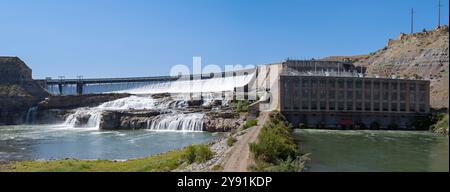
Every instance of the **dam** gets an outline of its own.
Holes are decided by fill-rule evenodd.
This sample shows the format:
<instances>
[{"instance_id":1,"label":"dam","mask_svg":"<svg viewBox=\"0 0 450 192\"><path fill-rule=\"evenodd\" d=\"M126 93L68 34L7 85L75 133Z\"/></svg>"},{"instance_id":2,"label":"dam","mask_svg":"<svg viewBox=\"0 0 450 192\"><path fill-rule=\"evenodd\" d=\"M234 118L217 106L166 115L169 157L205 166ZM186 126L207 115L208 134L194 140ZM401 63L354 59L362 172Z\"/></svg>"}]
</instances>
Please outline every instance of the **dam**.
<instances>
[{"instance_id":1,"label":"dam","mask_svg":"<svg viewBox=\"0 0 450 192\"><path fill-rule=\"evenodd\" d=\"M355 66L349 63L334 61L308 60L286 60L272 64L259 65L253 68L217 73L151 77L78 79L54 79L50 78L35 80L40 85L53 95L74 95L114 93L125 93L135 95L146 95L168 93L175 93L185 95L180 100L187 101L195 99L213 101L247 100L254 103L250 106L252 111L270 111L277 110L284 114L294 127L345 129L420 129L415 126L415 120L429 116L430 110L430 80L410 79L366 74L364 68Z\"/></svg>"}]
</instances>

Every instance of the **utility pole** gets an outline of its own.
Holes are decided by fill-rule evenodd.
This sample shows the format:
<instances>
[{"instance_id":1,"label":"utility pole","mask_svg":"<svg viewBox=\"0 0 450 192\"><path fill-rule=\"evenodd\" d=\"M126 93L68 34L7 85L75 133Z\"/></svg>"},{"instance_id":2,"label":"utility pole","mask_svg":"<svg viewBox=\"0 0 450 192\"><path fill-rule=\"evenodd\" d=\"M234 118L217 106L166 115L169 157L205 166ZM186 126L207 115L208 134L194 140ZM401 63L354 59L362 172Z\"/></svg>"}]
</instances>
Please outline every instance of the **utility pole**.
<instances>
[{"instance_id":1,"label":"utility pole","mask_svg":"<svg viewBox=\"0 0 450 192\"><path fill-rule=\"evenodd\" d=\"M412 7L411 12L411 27L410 25L411 29L411 32L409 33L413 34L414 30L414 10Z\"/></svg>"},{"instance_id":2,"label":"utility pole","mask_svg":"<svg viewBox=\"0 0 450 192\"><path fill-rule=\"evenodd\" d=\"M441 25L441 21L440 23L441 19L441 6L442 8L441 0L438 0L438 27L442 26Z\"/></svg>"}]
</instances>

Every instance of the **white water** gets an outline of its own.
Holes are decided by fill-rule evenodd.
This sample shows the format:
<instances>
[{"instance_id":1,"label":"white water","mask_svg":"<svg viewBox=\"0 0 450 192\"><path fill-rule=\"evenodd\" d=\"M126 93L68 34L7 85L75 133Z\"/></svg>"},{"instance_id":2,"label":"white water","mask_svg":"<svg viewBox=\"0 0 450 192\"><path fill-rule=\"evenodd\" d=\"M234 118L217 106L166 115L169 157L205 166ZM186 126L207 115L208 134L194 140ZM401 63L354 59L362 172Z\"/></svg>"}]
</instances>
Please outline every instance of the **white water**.
<instances>
[{"instance_id":1,"label":"white water","mask_svg":"<svg viewBox=\"0 0 450 192\"><path fill-rule=\"evenodd\" d=\"M170 114L160 115L155 118L152 119L147 121L147 129L155 131L186 131L190 132L194 131L196 132L203 131L203 116L205 116L201 113L193 113L189 114Z\"/></svg>"},{"instance_id":2,"label":"white water","mask_svg":"<svg viewBox=\"0 0 450 192\"><path fill-rule=\"evenodd\" d=\"M184 81L180 80L176 81L158 82L153 84L147 85L137 88L128 89L120 91L114 91L117 93L143 94L171 93L199 93L212 92L233 91L235 87L243 87L250 83L250 82L254 76L253 72L252 74L243 75L231 77L218 78L195 80L188 80Z\"/></svg>"},{"instance_id":3,"label":"white water","mask_svg":"<svg viewBox=\"0 0 450 192\"><path fill-rule=\"evenodd\" d=\"M168 113L152 117L148 117L147 124L147 129L155 131L203 131L203 113L191 113L185 114L181 113L176 110L187 107L187 98L180 97L175 100L166 98L160 99L155 99L148 96L131 96L129 97L120 99L104 103L96 107L86 108L80 108L66 118L64 125L71 127L78 127L98 129L103 111L108 110L157 110ZM137 88L130 89L116 92L121 92L142 95L161 93L181 93L180 95L187 93L203 93L204 105L209 105L217 97L212 93L220 93L228 91L233 91L235 87L242 87L248 84L253 79L253 74L239 76L188 81L160 82Z\"/></svg>"},{"instance_id":4,"label":"white water","mask_svg":"<svg viewBox=\"0 0 450 192\"><path fill-rule=\"evenodd\" d=\"M99 127L102 112L106 110L114 111L115 110L150 110L171 111L171 115L161 115L156 117L165 117L164 119L160 118L156 119L157 122L161 122L161 126L159 123L155 123L153 130L166 130L201 131L202 127L194 126L191 129L185 125L196 125L200 123L202 124L201 119L196 116L189 114L176 113L176 109L187 107L186 101L180 100L156 99L146 96L131 96L104 103L96 107L88 108L80 108L76 110L77 111L67 117L64 124L69 127L78 127L98 129ZM181 126L176 127L172 124L168 124L165 119L174 120ZM171 126L166 129L163 125L167 124ZM79 121L84 118L88 120L86 122ZM172 116L177 117L175 120Z\"/></svg>"}]
</instances>

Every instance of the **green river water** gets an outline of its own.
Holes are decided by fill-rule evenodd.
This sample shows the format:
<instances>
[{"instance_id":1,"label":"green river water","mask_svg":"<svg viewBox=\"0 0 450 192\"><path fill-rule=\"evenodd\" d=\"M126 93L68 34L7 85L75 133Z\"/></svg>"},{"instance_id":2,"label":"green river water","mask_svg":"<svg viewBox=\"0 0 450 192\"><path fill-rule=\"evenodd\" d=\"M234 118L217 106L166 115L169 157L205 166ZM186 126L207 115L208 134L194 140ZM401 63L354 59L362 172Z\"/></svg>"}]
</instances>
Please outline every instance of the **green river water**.
<instances>
[{"instance_id":1,"label":"green river water","mask_svg":"<svg viewBox=\"0 0 450 192\"><path fill-rule=\"evenodd\" d=\"M413 131L354 131L314 130L306 129L304 130L295 130L295 136L298 142L300 150L304 153L311 153L311 161L309 162L307 171L318 172L360 172L364 171L377 172L401 172L405 171L410 172L449 172L449 140L448 136L441 136L433 134L429 132Z\"/></svg>"}]
</instances>

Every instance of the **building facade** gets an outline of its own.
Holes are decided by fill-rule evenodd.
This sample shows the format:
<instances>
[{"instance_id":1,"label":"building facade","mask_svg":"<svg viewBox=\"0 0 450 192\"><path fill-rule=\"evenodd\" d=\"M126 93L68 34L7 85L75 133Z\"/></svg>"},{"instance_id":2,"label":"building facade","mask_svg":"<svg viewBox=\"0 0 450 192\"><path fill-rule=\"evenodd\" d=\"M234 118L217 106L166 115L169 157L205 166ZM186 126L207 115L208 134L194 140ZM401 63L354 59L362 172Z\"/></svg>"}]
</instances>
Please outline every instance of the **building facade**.
<instances>
[{"instance_id":1,"label":"building facade","mask_svg":"<svg viewBox=\"0 0 450 192\"><path fill-rule=\"evenodd\" d=\"M413 129L416 118L428 115L430 110L429 101L429 81L419 80L366 77L358 75L340 75L330 76L318 74L308 75L296 74L292 73L282 73L280 76L279 86L280 110L294 126L304 126L312 128L359 128L363 129L367 128L378 129L388 128L393 129Z\"/></svg>"}]
</instances>

